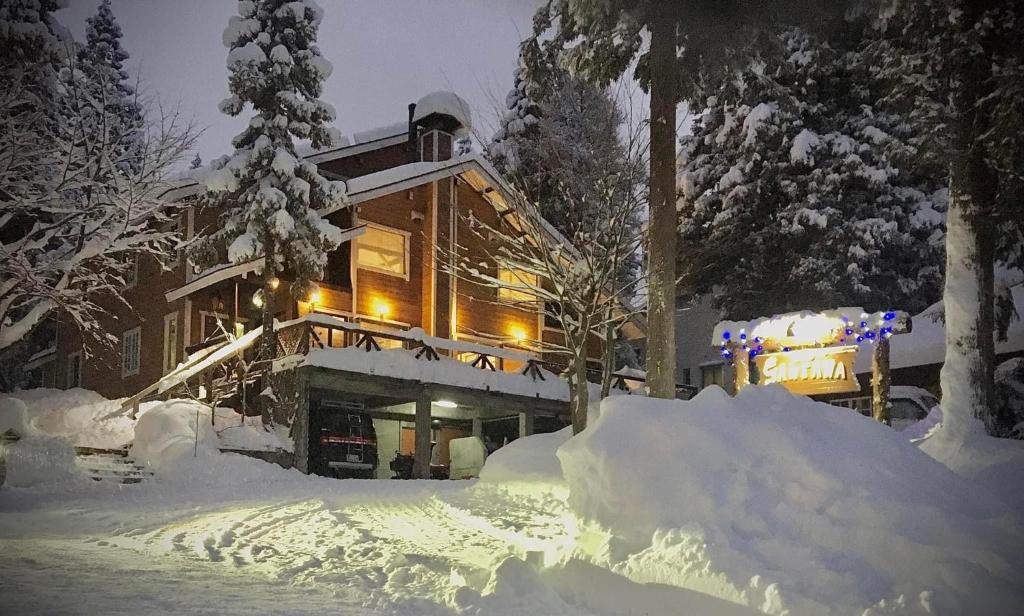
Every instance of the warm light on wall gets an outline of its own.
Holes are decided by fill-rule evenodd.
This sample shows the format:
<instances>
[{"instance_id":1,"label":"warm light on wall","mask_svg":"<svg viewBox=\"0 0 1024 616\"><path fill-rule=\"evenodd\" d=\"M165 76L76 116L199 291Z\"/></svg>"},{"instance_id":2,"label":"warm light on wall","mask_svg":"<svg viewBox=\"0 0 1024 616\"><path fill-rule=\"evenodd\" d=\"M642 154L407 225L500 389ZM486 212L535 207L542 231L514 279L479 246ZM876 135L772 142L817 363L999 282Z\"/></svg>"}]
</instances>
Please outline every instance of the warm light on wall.
<instances>
[{"instance_id":1,"label":"warm light on wall","mask_svg":"<svg viewBox=\"0 0 1024 616\"><path fill-rule=\"evenodd\" d=\"M276 291L278 288L280 284L280 280L276 276L270 279L270 287L271 289Z\"/></svg>"},{"instance_id":2,"label":"warm light on wall","mask_svg":"<svg viewBox=\"0 0 1024 616\"><path fill-rule=\"evenodd\" d=\"M320 304L322 297L321 292L318 286L314 286L310 292L308 298L309 303L314 304Z\"/></svg>"},{"instance_id":3,"label":"warm light on wall","mask_svg":"<svg viewBox=\"0 0 1024 616\"><path fill-rule=\"evenodd\" d=\"M518 325L515 325L509 328L509 333L512 339L517 343L521 343L525 341L527 337L527 333L523 327Z\"/></svg>"},{"instance_id":4,"label":"warm light on wall","mask_svg":"<svg viewBox=\"0 0 1024 616\"><path fill-rule=\"evenodd\" d=\"M379 317L381 320L385 320L390 313L390 305L382 299L377 298L372 301L372 308L374 315Z\"/></svg>"}]
</instances>

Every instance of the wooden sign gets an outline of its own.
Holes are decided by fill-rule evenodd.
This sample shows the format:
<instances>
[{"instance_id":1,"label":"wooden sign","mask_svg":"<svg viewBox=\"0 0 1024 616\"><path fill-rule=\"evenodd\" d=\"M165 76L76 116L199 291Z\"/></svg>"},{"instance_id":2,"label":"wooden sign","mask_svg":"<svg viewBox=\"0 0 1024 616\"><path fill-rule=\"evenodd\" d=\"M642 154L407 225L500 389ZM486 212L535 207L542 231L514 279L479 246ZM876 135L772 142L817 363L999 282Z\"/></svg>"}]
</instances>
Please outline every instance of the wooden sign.
<instances>
[{"instance_id":1,"label":"wooden sign","mask_svg":"<svg viewBox=\"0 0 1024 616\"><path fill-rule=\"evenodd\" d=\"M781 384L794 394L811 395L860 391L854 368L857 346L844 346L813 349L800 349L787 352L762 354L755 357L758 374L758 385Z\"/></svg>"}]
</instances>

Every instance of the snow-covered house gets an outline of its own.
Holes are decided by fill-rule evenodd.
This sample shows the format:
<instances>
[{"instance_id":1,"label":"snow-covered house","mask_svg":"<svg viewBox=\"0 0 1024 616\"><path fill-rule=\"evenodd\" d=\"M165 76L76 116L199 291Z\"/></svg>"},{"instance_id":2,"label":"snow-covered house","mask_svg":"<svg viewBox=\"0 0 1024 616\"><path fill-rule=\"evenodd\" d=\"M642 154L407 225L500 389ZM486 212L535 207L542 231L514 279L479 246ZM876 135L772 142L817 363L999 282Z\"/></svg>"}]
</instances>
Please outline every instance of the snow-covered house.
<instances>
[{"instance_id":1,"label":"snow-covered house","mask_svg":"<svg viewBox=\"0 0 1024 616\"><path fill-rule=\"evenodd\" d=\"M469 128L469 113L463 101L451 93L432 93L409 107L408 121L360 133L332 150L303 153L325 176L345 183L349 206L323 213L334 225L347 230L345 243L330 254L325 278L308 298L291 298L281 283L275 302L277 320L306 335L301 361L292 359L277 368L302 370L321 399L331 391L366 408L388 409L380 417L395 423L394 436L381 436L381 453L404 448L403 420L412 420L425 387L435 403L444 395L445 406L433 406L428 417L445 421L454 428L437 440L480 431L480 421L518 416L519 433L531 432L534 420L555 423L566 408L566 384L543 367L544 358L534 340L550 340L554 332L545 326L541 309L500 301L507 290L488 287L452 274L443 264L453 250L486 253L467 225L471 216L495 226L516 214L509 204L510 187L480 155L455 156L457 138ZM127 307L110 301L106 328L117 340L111 347L87 355L74 328L60 326L51 367L58 386L89 388L109 397L166 395L213 362L203 355L224 344L225 330L236 337L259 328L261 262L226 264L199 272L183 257L168 271L154 261L141 260L123 295ZM176 222L187 240L218 224L217 212L193 204L203 189L198 181L186 178L166 194L167 201L186 204ZM339 373L349 374L349 388L337 386Z\"/></svg>"}]
</instances>

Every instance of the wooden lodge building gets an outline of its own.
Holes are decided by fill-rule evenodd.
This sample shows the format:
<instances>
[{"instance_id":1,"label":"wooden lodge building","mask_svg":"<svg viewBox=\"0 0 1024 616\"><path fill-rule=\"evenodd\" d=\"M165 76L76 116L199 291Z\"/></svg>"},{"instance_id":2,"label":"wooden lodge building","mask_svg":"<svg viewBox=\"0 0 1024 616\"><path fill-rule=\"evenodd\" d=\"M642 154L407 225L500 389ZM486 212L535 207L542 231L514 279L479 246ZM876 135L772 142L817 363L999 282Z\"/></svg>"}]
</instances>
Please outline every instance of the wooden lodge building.
<instances>
[{"instance_id":1,"label":"wooden lodge building","mask_svg":"<svg viewBox=\"0 0 1024 616\"><path fill-rule=\"evenodd\" d=\"M305 154L327 178L345 182L350 206L324 214L330 222L347 231L346 241L330 255L325 278L308 298L291 298L281 284L275 303L283 359L274 364L275 370L293 370L298 393L293 428L296 466L305 472L317 471L317 432L325 414L356 409L373 417L380 454L376 476L389 477L388 464L395 451L415 453L418 476L425 476L431 441L438 443L441 464L446 462L448 439L485 432L491 424L523 434L565 425L569 390L555 375L560 358L540 352L536 340L557 341L561 333L546 325L540 309L510 303L507 290L484 286L459 278L436 264L453 248L486 254L466 225L468 215L495 226L515 213L509 205L510 187L486 161L476 155L454 157L455 133L468 127L468 115L449 111L466 105L451 93L434 93L409 106L408 122L360 134L332 150ZM228 382L241 378L231 359L250 355L258 348L260 263L226 264L198 272L181 254L169 269L143 257L122 295L128 306L109 300L105 328L118 342L87 357L75 327L58 324L55 350L35 359L49 386L89 388L111 398L129 397L129 402L178 395L186 388L210 399L218 388L245 390ZM203 188L196 180L180 180L164 197L183 206L176 222L186 241L218 225L218 212L193 204ZM632 322L626 328L627 337L640 338L642 331ZM241 337L233 344L225 339L222 327ZM511 272L492 272L497 277L516 275Z\"/></svg>"}]
</instances>

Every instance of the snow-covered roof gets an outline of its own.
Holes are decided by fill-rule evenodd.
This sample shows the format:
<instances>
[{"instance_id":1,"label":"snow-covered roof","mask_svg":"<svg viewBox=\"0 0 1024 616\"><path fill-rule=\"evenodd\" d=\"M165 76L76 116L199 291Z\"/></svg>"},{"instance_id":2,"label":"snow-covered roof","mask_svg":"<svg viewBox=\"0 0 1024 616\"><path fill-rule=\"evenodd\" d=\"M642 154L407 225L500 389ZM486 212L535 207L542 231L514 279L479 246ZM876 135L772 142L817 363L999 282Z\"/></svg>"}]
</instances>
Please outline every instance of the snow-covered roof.
<instances>
[{"instance_id":1,"label":"snow-covered roof","mask_svg":"<svg viewBox=\"0 0 1024 616\"><path fill-rule=\"evenodd\" d=\"M943 309L941 301L913 317L913 328L911 333L894 337L891 341L890 362L890 369L939 364L945 363L945 327L941 317ZM1005 341L996 341L995 352L999 354L1024 351L1024 320L1016 319L1010 324ZM1018 285L1011 289L1015 307L1018 313L1024 315L1024 286ZM859 353L854 370L859 373L869 372L871 368L871 353Z\"/></svg>"},{"instance_id":2,"label":"snow-covered roof","mask_svg":"<svg viewBox=\"0 0 1024 616\"><path fill-rule=\"evenodd\" d=\"M354 144L361 144L399 135L405 137L408 135L409 127L407 122L398 122L387 125L375 127L364 131L354 133L352 138Z\"/></svg>"},{"instance_id":3,"label":"snow-covered roof","mask_svg":"<svg viewBox=\"0 0 1024 616\"><path fill-rule=\"evenodd\" d=\"M471 120L471 112L468 103L456 94L448 91L434 91L417 100L413 121L417 122L433 114L446 115L452 117L466 129L470 129L472 125Z\"/></svg>"},{"instance_id":4,"label":"snow-covered roof","mask_svg":"<svg viewBox=\"0 0 1024 616\"><path fill-rule=\"evenodd\" d=\"M368 352L361 348L348 347L340 348L315 349L304 355L294 355L275 361L274 366L275 371L285 370L302 366L311 366L370 375L382 375L391 378L458 387L482 391L491 391L534 398L538 397L549 400L568 401L569 397L568 385L551 372L541 371L546 379L540 380L523 374L495 371L474 367L466 363L445 357L433 360L417 359L412 352L402 349L390 349Z\"/></svg>"}]
</instances>

